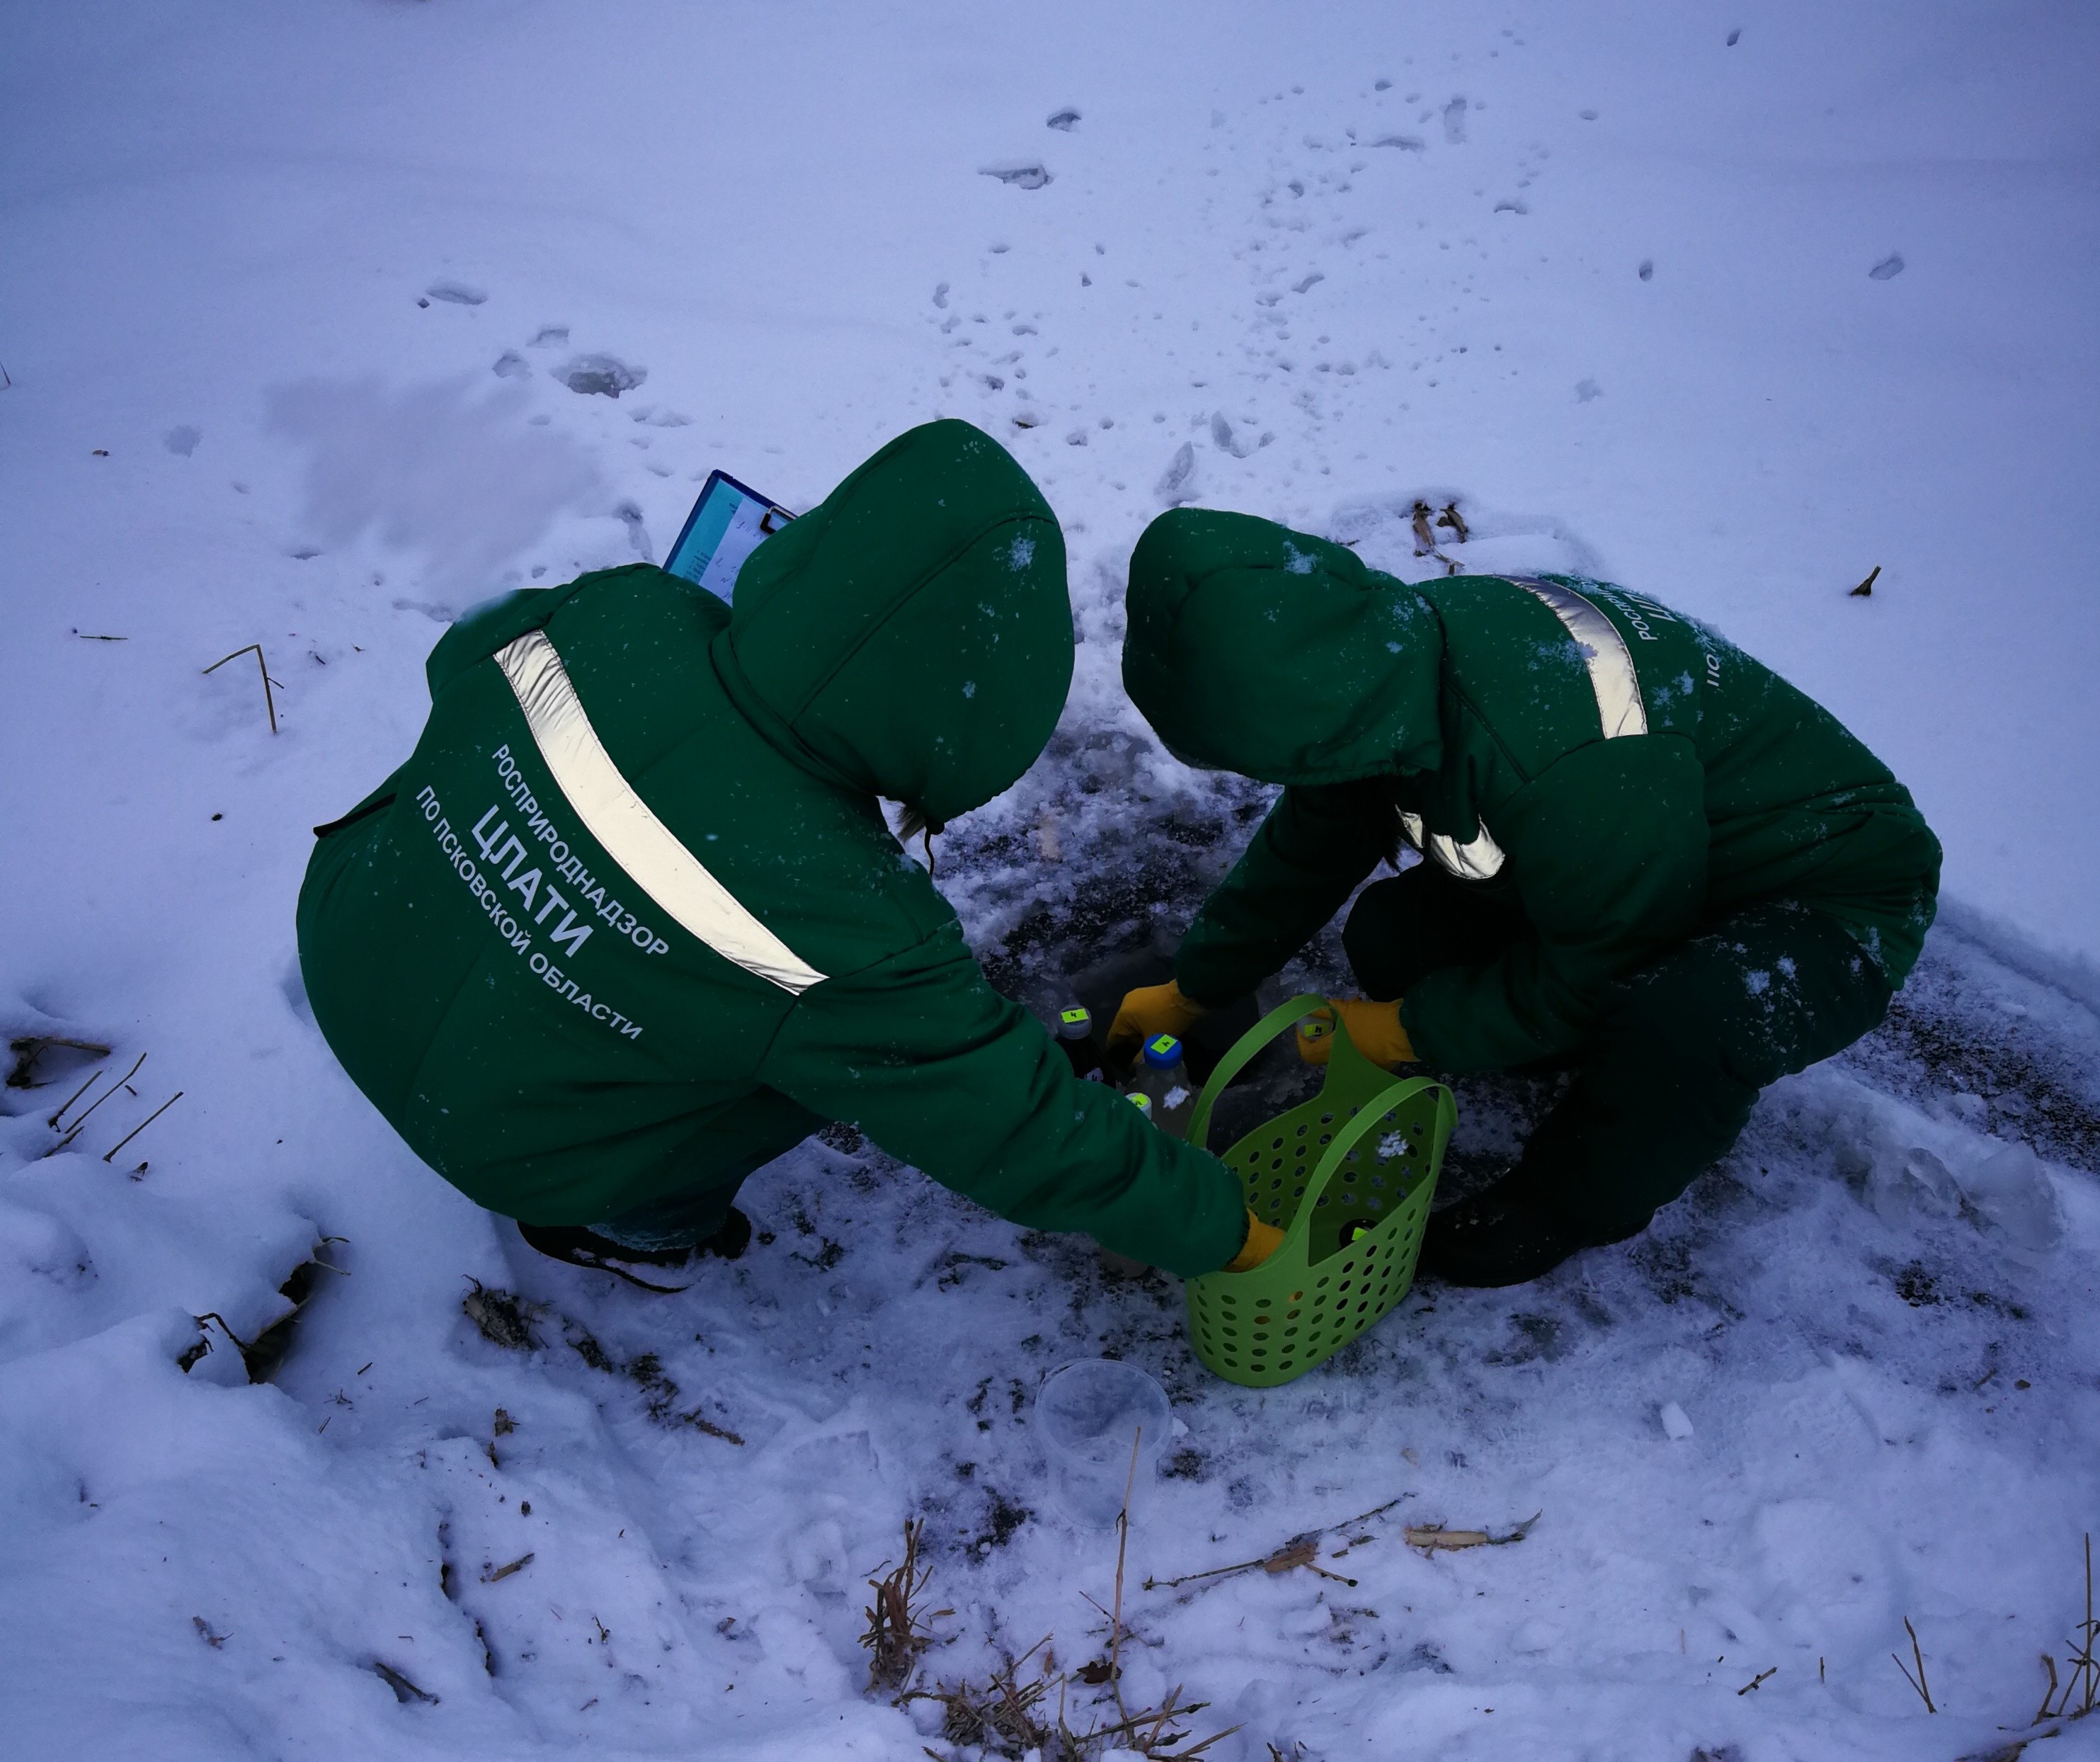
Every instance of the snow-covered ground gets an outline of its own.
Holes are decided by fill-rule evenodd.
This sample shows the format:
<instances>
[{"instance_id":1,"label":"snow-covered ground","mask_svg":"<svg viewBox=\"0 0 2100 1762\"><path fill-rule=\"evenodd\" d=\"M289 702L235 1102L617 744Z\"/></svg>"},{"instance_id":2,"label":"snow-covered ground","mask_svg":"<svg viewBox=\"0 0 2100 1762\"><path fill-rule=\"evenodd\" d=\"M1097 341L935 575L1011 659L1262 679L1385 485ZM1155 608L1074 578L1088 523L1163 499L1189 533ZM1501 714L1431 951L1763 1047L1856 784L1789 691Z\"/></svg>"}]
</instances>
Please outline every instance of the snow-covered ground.
<instances>
[{"instance_id":1,"label":"snow-covered ground","mask_svg":"<svg viewBox=\"0 0 2100 1762\"><path fill-rule=\"evenodd\" d=\"M955 1681L1051 1635L1063 1665L1100 1651L1114 1545L1057 1515L1026 1420L1043 1371L1105 1350L1158 1374L1185 1430L1132 1517L1126 1700L1185 1685L1218 1757L1948 1758L1988 1753L2025 1727L2083 1605L2078 1538L2100 1518L2100 919L2093 890L2100 627L2085 533L2100 452L2096 16L2078 7L1138 6L210 3L15 8L0 68L0 713L12 761L0 775L0 1027L107 1044L108 1060L50 1051L0 1120L0 1747L10 1756L918 1756L938 1729L865 1689L864 1579L923 1515L942 1636L922 1675ZM746 1190L766 1243L670 1298L544 1262L412 1160L342 1078L302 1009L290 913L309 839L404 753L422 717L421 660L453 611L499 587L664 551L709 467L807 503L891 433L938 413L980 422L1037 475L1067 527L1082 651L1071 713L1043 765L948 839L941 875L999 980L1038 1005L1101 952L1171 935L1231 854L1254 797L1165 762L1116 691L1121 567L1145 519L1176 500L1245 508L1335 533L1410 575L1417 495L1467 513L1467 567L1585 566L1707 616L1834 708L1910 783L1948 847L1943 925L1886 1030L1768 1097L1740 1150L1643 1239L1507 1294L1423 1290L1328 1368L1266 1395L1212 1380L1189 1358L1171 1281L1104 1283L1087 1244L1016 1232L880 1156L807 1146ZM1491 1169L1538 1094L1468 1084L1454 1180ZM240 1358L321 1238L329 1263L269 1381L249 1384ZM1145 1590L1326 1527L1321 1566ZM496 1345L461 1309L478 1286L526 1302L536 1346ZM1405 1526L1507 1528L1538 1515L1511 1546L1425 1554ZM1937 1714L1897 1674L1915 1623ZM2052 1758L2100 1753L2100 1719L2050 1741Z\"/></svg>"}]
</instances>

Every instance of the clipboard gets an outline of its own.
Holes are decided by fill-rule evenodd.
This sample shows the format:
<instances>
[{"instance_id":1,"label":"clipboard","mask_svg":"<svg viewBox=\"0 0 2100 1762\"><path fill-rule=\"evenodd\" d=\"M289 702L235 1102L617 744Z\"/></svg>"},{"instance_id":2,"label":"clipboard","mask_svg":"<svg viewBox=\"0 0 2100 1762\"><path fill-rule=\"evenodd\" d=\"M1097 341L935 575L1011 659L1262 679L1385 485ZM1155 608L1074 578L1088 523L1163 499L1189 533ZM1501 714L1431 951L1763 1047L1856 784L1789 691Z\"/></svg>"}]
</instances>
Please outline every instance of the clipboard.
<instances>
[{"instance_id":1,"label":"clipboard","mask_svg":"<svg viewBox=\"0 0 2100 1762\"><path fill-rule=\"evenodd\" d=\"M736 577L745 561L762 541L793 519L792 514L751 488L717 469L710 474L663 567L665 570L728 602L732 601Z\"/></svg>"}]
</instances>

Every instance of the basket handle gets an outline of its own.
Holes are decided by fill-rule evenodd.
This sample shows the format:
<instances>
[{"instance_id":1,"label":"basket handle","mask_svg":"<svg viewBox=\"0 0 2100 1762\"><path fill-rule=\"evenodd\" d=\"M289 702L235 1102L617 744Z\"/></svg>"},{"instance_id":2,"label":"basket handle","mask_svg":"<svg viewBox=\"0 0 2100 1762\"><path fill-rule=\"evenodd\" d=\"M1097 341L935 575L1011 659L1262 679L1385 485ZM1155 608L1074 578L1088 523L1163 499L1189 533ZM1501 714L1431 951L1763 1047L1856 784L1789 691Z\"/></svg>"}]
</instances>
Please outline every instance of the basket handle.
<instances>
[{"instance_id":1,"label":"basket handle","mask_svg":"<svg viewBox=\"0 0 2100 1762\"><path fill-rule=\"evenodd\" d=\"M1220 1060L1201 1091L1189 1120L1187 1141L1199 1149L1205 1149L1212 1107L1233 1079L1285 1027L1313 1010L1328 1007L1328 999L1318 994L1299 994L1270 1011L1238 1039Z\"/></svg>"},{"instance_id":2,"label":"basket handle","mask_svg":"<svg viewBox=\"0 0 2100 1762\"><path fill-rule=\"evenodd\" d=\"M1286 1243L1309 1234L1312 1217L1326 1188L1341 1168L1344 1156L1398 1106L1427 1089L1438 1090L1437 1115L1429 1156L1424 1160L1432 1160L1456 1123L1455 1103L1448 1088L1426 1077L1394 1080L1361 1104L1360 1111L1339 1128L1308 1181L1306 1192L1286 1234Z\"/></svg>"}]
</instances>

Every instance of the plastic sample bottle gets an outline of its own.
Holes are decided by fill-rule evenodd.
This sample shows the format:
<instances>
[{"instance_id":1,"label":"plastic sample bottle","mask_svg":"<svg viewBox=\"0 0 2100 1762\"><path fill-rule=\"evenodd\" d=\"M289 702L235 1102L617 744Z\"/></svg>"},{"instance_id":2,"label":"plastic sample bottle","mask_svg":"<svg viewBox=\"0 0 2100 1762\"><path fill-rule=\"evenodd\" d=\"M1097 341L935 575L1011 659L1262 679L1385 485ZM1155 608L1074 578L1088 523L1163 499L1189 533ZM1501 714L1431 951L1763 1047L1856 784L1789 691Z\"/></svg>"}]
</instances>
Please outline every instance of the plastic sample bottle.
<instances>
[{"instance_id":1,"label":"plastic sample bottle","mask_svg":"<svg viewBox=\"0 0 2100 1762\"><path fill-rule=\"evenodd\" d=\"M1101 1049L1093 1033L1090 1012L1083 1005L1071 1003L1060 1010L1057 1027L1058 1043L1067 1058L1075 1075L1087 1080L1105 1081Z\"/></svg>"},{"instance_id":2,"label":"plastic sample bottle","mask_svg":"<svg viewBox=\"0 0 2100 1762\"><path fill-rule=\"evenodd\" d=\"M1185 1137L1197 1093L1187 1072L1181 1040L1174 1036L1162 1034L1145 1043L1138 1083L1139 1091L1150 1098L1150 1116L1159 1128L1177 1137Z\"/></svg>"}]
</instances>

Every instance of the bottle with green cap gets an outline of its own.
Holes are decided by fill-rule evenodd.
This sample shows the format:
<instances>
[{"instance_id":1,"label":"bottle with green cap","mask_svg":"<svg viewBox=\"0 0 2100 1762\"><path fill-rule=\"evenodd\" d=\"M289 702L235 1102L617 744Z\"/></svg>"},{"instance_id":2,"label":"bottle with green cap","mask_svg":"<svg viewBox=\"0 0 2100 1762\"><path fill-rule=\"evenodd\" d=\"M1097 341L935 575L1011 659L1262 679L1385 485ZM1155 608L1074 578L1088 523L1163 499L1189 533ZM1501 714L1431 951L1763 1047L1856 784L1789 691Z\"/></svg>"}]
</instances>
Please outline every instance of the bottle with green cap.
<instances>
[{"instance_id":1,"label":"bottle with green cap","mask_svg":"<svg viewBox=\"0 0 2100 1762\"><path fill-rule=\"evenodd\" d=\"M1087 1080L1105 1081L1102 1049L1093 1032L1091 1013L1085 1005L1072 1003L1060 1009L1057 1026L1057 1040L1076 1076Z\"/></svg>"},{"instance_id":2,"label":"bottle with green cap","mask_svg":"<svg viewBox=\"0 0 2100 1762\"><path fill-rule=\"evenodd\" d=\"M1176 1137L1185 1137L1198 1093L1185 1066L1182 1041L1172 1035L1160 1034L1145 1043L1136 1089L1150 1098L1150 1116L1157 1126Z\"/></svg>"}]
</instances>

